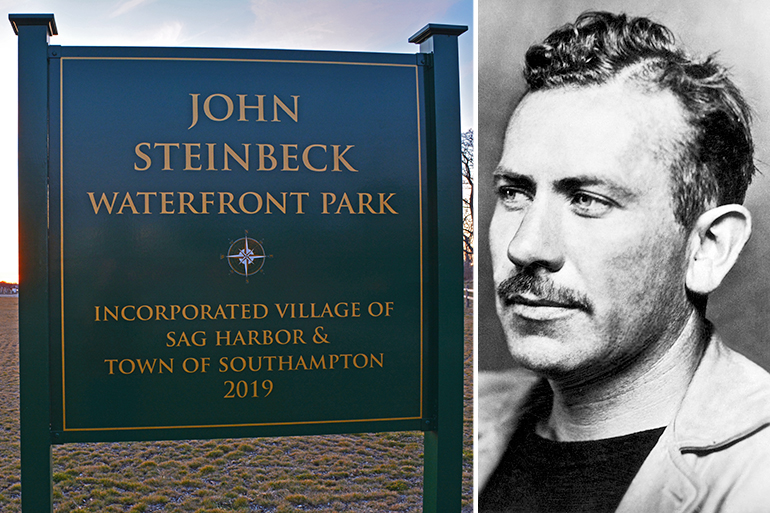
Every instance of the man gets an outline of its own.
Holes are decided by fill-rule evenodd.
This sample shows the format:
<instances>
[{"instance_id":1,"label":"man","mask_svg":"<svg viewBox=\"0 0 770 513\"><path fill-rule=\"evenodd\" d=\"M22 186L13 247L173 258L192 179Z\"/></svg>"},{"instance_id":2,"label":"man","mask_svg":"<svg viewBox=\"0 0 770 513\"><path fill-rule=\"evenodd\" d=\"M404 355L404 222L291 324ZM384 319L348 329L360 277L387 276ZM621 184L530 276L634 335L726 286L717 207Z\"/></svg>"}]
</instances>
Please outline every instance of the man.
<instances>
[{"instance_id":1,"label":"man","mask_svg":"<svg viewBox=\"0 0 770 513\"><path fill-rule=\"evenodd\" d=\"M705 318L706 302L735 262L751 232L751 215L741 204L755 169L748 106L722 67L712 59L696 60L678 47L668 29L647 19L588 12L527 51L524 75L529 89L509 120L504 149L493 180L497 200L489 232L498 313L511 355L527 371L497 377L479 376L479 511L652 511L770 511L770 374L725 346Z\"/></svg>"}]
</instances>

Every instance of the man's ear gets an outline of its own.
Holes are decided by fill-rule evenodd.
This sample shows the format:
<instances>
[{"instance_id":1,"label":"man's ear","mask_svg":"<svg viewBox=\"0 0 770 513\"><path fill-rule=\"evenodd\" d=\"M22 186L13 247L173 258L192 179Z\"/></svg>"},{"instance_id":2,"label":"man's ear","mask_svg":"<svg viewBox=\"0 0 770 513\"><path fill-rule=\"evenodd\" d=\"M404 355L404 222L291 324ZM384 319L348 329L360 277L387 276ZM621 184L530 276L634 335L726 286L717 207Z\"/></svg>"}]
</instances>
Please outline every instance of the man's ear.
<instances>
[{"instance_id":1,"label":"man's ear","mask_svg":"<svg viewBox=\"0 0 770 513\"><path fill-rule=\"evenodd\" d=\"M751 234L752 225L751 214L744 206L734 204L720 206L707 211L699 217L690 235L688 250L689 257L685 283L688 290L699 295L707 295L716 289L733 266Z\"/></svg>"}]
</instances>

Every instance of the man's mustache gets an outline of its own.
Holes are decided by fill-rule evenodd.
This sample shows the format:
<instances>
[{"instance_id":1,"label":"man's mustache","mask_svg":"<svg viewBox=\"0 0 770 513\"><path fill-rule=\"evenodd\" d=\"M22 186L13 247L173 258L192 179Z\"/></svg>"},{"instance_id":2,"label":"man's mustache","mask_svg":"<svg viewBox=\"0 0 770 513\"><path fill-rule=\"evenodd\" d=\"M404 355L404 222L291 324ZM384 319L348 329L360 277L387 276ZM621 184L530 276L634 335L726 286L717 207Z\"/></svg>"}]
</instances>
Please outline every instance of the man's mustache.
<instances>
[{"instance_id":1,"label":"man's mustache","mask_svg":"<svg viewBox=\"0 0 770 513\"><path fill-rule=\"evenodd\" d=\"M590 314L594 309L590 300L583 293L555 284L549 277L525 269L510 276L501 282L497 288L498 297L507 305L516 304L540 304L544 306L556 306L581 309Z\"/></svg>"}]
</instances>

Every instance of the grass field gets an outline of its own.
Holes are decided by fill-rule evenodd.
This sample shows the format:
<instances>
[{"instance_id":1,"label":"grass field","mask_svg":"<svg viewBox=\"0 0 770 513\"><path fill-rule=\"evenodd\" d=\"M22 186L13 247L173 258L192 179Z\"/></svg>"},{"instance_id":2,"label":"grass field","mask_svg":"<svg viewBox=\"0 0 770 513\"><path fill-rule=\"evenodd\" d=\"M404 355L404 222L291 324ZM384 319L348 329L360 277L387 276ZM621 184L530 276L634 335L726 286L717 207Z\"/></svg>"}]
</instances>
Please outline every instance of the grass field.
<instances>
[{"instance_id":1,"label":"grass field","mask_svg":"<svg viewBox=\"0 0 770 513\"><path fill-rule=\"evenodd\" d=\"M191 441L71 444L53 447L54 511L125 512L249 511L254 512L414 512L422 510L422 472L423 436L419 431L371 434ZM20 512L20 492L17 298L0 297L0 511ZM472 512L472 314L467 310L465 317L465 394L463 468L463 512Z\"/></svg>"}]
</instances>

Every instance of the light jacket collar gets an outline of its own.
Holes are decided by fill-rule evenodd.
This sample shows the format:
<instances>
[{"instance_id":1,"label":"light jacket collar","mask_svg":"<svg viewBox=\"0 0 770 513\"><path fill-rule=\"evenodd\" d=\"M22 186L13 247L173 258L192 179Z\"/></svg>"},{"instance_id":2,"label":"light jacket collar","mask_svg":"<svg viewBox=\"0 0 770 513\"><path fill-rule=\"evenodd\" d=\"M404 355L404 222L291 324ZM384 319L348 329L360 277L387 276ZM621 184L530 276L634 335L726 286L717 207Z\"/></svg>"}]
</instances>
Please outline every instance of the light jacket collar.
<instances>
[{"instance_id":1,"label":"light jacket collar","mask_svg":"<svg viewBox=\"0 0 770 513\"><path fill-rule=\"evenodd\" d=\"M770 402L770 375L760 367L749 363L745 358L726 347L715 332L710 339L672 426L675 442L682 451L693 451L712 450L735 442L770 423L770 414L767 406ZM730 406L739 403L744 406L739 410Z\"/></svg>"}]
</instances>

